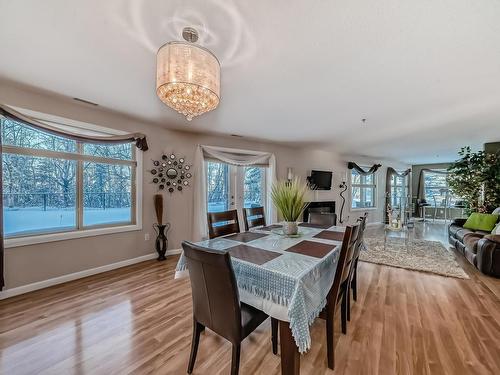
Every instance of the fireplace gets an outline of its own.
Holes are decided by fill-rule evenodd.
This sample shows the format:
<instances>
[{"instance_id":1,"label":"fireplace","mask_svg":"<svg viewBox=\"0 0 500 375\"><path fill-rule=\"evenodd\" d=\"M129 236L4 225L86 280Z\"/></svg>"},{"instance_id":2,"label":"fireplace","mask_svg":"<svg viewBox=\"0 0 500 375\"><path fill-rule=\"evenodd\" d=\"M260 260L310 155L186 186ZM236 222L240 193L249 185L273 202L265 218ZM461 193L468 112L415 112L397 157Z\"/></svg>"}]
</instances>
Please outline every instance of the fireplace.
<instances>
[{"instance_id":1,"label":"fireplace","mask_svg":"<svg viewBox=\"0 0 500 375\"><path fill-rule=\"evenodd\" d=\"M304 210L303 216L303 220L304 222L308 222L310 212L325 213L331 213L335 214L335 206L336 202L334 201L313 201L315 202L310 202L308 207ZM337 221L336 218L336 214L335 217L335 226Z\"/></svg>"}]
</instances>

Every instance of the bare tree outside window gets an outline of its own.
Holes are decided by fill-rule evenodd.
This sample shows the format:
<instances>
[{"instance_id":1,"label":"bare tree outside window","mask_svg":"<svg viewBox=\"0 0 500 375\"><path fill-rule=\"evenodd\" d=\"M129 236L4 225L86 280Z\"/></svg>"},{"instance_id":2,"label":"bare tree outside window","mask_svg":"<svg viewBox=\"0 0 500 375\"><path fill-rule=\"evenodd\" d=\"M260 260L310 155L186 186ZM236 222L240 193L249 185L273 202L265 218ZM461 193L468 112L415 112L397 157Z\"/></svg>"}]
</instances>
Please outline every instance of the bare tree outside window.
<instances>
[{"instance_id":1,"label":"bare tree outside window","mask_svg":"<svg viewBox=\"0 0 500 375\"><path fill-rule=\"evenodd\" d=\"M89 226L119 223L131 223L133 216L132 178L135 167L133 144L104 145L80 144L75 141L46 133L9 119L1 119L1 124L3 151L3 183L4 229L6 236L25 235L48 232L82 229ZM79 155L89 155L95 162L79 160ZM79 201L77 193L79 184L84 195ZM83 206L81 219L78 214L78 206ZM82 180L79 179L78 168L82 168Z\"/></svg>"}]
</instances>

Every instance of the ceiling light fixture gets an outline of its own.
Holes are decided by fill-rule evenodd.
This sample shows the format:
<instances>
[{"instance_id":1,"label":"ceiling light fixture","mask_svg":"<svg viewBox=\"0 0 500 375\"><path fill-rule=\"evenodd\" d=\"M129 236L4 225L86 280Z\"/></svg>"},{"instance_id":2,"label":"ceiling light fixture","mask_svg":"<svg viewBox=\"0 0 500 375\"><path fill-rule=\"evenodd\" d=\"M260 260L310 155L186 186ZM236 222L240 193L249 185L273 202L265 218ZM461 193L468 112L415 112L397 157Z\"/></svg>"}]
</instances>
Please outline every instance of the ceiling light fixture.
<instances>
[{"instance_id":1,"label":"ceiling light fixture","mask_svg":"<svg viewBox=\"0 0 500 375\"><path fill-rule=\"evenodd\" d=\"M168 42L159 49L157 55L157 79L156 92L161 101L183 115L190 121L195 117L212 110L218 106L220 99L220 64L215 55L209 50L194 43L198 40L198 32L193 28L187 27L183 29L182 35L186 42L182 41Z\"/></svg>"}]
</instances>

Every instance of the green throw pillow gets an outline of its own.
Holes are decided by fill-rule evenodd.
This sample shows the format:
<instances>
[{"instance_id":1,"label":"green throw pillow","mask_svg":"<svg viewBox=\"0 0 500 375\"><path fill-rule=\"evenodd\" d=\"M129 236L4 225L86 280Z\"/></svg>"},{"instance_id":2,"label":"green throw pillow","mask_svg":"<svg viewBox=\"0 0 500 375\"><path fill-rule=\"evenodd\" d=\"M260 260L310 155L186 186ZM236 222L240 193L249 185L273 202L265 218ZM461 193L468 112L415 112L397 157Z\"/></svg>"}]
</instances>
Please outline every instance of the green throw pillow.
<instances>
[{"instance_id":1,"label":"green throw pillow","mask_svg":"<svg viewBox=\"0 0 500 375\"><path fill-rule=\"evenodd\" d=\"M489 232L491 232L498 220L498 215L478 213L472 213L467 220L463 227L468 229L475 230L479 230Z\"/></svg>"}]
</instances>

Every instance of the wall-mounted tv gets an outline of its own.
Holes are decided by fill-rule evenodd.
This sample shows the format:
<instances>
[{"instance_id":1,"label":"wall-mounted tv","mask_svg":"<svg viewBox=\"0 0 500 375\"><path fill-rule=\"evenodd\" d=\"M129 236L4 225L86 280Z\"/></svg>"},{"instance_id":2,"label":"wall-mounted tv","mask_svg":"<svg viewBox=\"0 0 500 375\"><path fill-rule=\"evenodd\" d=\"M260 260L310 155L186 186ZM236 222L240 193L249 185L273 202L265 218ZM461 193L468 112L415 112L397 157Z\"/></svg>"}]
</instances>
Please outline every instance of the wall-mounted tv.
<instances>
[{"instance_id":1,"label":"wall-mounted tv","mask_svg":"<svg viewBox=\"0 0 500 375\"><path fill-rule=\"evenodd\" d=\"M332 172L330 171L322 171L312 170L311 175L308 179L311 189L318 190L331 190L332 180Z\"/></svg>"}]
</instances>

